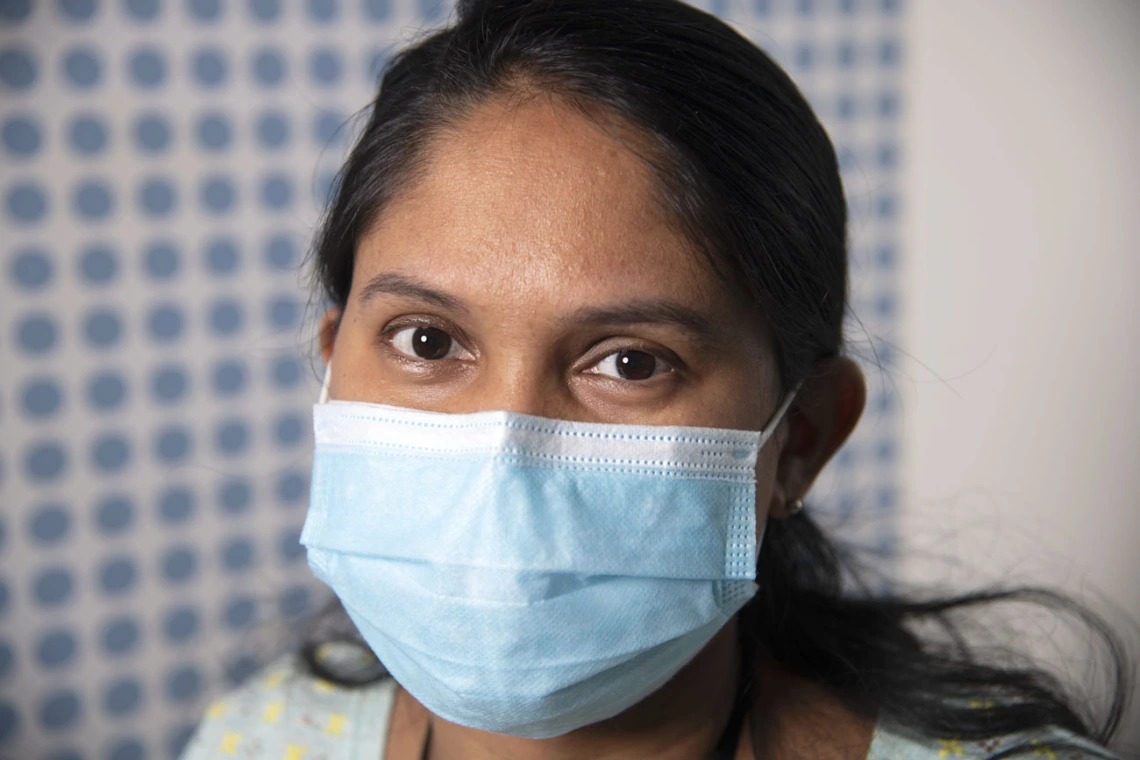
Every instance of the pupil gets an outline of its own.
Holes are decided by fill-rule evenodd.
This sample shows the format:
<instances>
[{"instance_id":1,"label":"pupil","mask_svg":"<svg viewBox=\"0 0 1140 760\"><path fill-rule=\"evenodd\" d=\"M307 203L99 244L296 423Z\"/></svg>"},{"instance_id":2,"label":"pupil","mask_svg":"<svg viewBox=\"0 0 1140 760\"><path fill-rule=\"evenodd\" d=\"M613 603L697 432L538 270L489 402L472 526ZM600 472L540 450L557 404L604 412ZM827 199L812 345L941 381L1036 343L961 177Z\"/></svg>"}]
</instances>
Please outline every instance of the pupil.
<instances>
[{"instance_id":1,"label":"pupil","mask_svg":"<svg viewBox=\"0 0 1140 760\"><path fill-rule=\"evenodd\" d=\"M451 348L451 339L445 332L433 327L420 327L414 332L412 340L414 352L421 358L432 360L445 357Z\"/></svg>"},{"instance_id":2,"label":"pupil","mask_svg":"<svg viewBox=\"0 0 1140 760\"><path fill-rule=\"evenodd\" d=\"M655 364L655 357L645 352L632 350L621 350L616 360L619 373L624 379L633 380L643 380L652 377Z\"/></svg>"}]
</instances>

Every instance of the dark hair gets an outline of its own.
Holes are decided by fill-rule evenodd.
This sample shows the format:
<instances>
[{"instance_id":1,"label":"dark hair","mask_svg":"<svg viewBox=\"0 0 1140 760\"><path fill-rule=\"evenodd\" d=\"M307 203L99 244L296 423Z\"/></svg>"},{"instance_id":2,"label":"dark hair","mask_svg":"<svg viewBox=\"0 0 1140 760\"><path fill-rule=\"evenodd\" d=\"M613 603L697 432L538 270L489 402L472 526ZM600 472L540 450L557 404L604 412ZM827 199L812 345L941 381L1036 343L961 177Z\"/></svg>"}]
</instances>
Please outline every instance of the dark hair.
<instances>
[{"instance_id":1,"label":"dark hair","mask_svg":"<svg viewBox=\"0 0 1140 760\"><path fill-rule=\"evenodd\" d=\"M344 307L350 290L356 244L387 203L422 172L432 141L493 95L550 94L630 140L658 179L659 198L680 228L732 287L749 299L772 331L784 388L806 377L844 348L843 320L847 307L847 209L835 152L823 127L789 76L760 49L715 17L674 0L462 0L454 23L425 37L392 58L384 72L366 124L338 178L338 186L314 245L314 275L329 303ZM928 735L976 739L1052 724L1105 744L1114 735L1127 700L1129 672L1122 644L1099 617L1060 594L1032 588L994 590L925 601L843 588L850 573L837 548L806 510L787 519L769 521L758 563L759 593L740 613L742 639L763 645L784 664L900 725ZM1058 678L1037 667L983 662L960 635L956 612L1002 600L1027 601L1072 614L1102 638L1111 656L1112 700L1100 723L1068 696ZM304 650L309 667L320 676L333 677L309 645ZM946 636L920 635L918 626L935 622Z\"/></svg>"}]
</instances>

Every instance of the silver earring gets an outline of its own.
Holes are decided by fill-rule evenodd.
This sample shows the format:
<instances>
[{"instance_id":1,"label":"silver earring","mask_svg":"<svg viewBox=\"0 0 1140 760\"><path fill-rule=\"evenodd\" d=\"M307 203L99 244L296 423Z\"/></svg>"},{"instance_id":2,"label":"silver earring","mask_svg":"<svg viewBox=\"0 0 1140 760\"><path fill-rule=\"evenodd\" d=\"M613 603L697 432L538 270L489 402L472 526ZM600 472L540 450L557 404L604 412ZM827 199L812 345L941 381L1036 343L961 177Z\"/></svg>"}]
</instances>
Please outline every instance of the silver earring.
<instances>
[{"instance_id":1,"label":"silver earring","mask_svg":"<svg viewBox=\"0 0 1140 760\"><path fill-rule=\"evenodd\" d=\"M800 499L795 499L788 504L788 515L790 516L795 515L802 511L804 507L804 502Z\"/></svg>"}]
</instances>

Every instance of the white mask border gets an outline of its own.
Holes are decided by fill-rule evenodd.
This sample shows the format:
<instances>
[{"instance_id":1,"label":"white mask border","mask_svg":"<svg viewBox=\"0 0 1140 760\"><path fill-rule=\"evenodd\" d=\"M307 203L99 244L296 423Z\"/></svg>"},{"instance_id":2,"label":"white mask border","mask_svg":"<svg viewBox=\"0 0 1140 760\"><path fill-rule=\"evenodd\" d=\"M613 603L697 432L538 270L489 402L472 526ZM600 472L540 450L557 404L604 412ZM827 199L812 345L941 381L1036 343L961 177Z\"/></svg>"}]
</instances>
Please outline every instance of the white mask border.
<instances>
[{"instance_id":1,"label":"white mask border","mask_svg":"<svg viewBox=\"0 0 1140 760\"><path fill-rule=\"evenodd\" d=\"M794 399L802 385L802 379L785 395L780 404L760 432L759 446L763 446L772 434ZM318 398L317 404L325 404L329 402L329 388L331 377L331 359L326 367Z\"/></svg>"}]
</instances>

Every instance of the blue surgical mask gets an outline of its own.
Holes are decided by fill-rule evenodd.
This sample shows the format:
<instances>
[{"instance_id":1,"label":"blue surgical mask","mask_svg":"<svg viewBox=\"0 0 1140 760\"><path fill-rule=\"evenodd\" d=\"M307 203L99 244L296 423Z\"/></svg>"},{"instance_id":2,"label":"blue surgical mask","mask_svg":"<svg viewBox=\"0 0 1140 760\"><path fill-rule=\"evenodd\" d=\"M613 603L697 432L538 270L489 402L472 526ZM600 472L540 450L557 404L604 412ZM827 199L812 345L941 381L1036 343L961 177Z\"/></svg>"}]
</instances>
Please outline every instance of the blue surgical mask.
<instances>
[{"instance_id":1,"label":"blue surgical mask","mask_svg":"<svg viewBox=\"0 0 1140 760\"><path fill-rule=\"evenodd\" d=\"M313 572L336 593L361 634L395 679L431 712L457 724L520 737L547 738L614 716L658 689L692 659L756 592L755 573L759 540L755 515L756 458L796 393L789 391L763 431L571 422L503 411L445 414L371 403L327 400L328 372L318 403L314 405L315 448L310 505L301 537Z\"/></svg>"}]
</instances>

